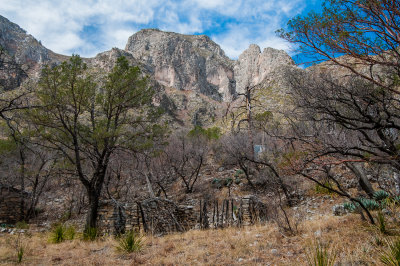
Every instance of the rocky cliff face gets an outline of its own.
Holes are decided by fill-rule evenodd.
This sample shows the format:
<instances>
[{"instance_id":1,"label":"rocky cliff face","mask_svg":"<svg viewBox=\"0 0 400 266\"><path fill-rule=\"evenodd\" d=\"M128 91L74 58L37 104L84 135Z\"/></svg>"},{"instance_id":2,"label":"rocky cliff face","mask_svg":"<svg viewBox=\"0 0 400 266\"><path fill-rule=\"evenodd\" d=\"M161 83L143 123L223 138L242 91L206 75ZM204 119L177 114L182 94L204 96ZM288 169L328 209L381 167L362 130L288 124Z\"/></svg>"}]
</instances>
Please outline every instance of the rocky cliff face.
<instances>
[{"instance_id":1,"label":"rocky cliff face","mask_svg":"<svg viewBox=\"0 0 400 266\"><path fill-rule=\"evenodd\" d=\"M262 84L269 88L272 94L280 93L280 79L284 78L282 68L295 66L293 60L283 51L267 48L262 52L257 45L252 45L235 61L228 58L220 46L204 35L186 35L152 29L146 29L133 34L129 39L124 50L114 48L109 51L98 54L96 57L85 59L88 64L101 72L105 72L111 69L117 57L123 55L134 65L139 65L144 72L151 77L154 86L160 93L156 102L165 107L170 115L184 124L190 123L206 126L212 123L224 107L223 102L230 102L238 97L238 93L242 93L247 86ZM43 64L58 63L69 57L54 53L43 46L35 38L28 34L17 25L0 16L0 45L5 51L7 57L15 61L20 68L15 70L0 67L0 80L6 81L10 84L0 84L4 88L8 89L19 86L26 74L32 77L38 77ZM268 96L270 101L273 97Z\"/></svg>"},{"instance_id":2,"label":"rocky cliff face","mask_svg":"<svg viewBox=\"0 0 400 266\"><path fill-rule=\"evenodd\" d=\"M248 86L251 87L259 84L265 81L265 79L272 80L275 72L283 67L295 65L291 57L284 51L271 48L265 48L262 54L259 45L252 44L251 46L240 55L238 60L235 62L234 71L236 83L236 93L243 93Z\"/></svg>"},{"instance_id":3,"label":"rocky cliff face","mask_svg":"<svg viewBox=\"0 0 400 266\"><path fill-rule=\"evenodd\" d=\"M125 50L133 54L135 58L139 60L151 70L156 80L163 85L181 90L193 90L208 96L215 100L229 102L239 93L242 93L247 86L253 86L259 84L267 78L271 78L271 74L283 66L293 66L294 62L286 52L267 47L261 54L260 47L254 44L241 54L236 62L226 57L222 49L205 35L185 35L152 29L140 31L129 38Z\"/></svg>"},{"instance_id":4,"label":"rocky cliff face","mask_svg":"<svg viewBox=\"0 0 400 266\"><path fill-rule=\"evenodd\" d=\"M205 35L193 36L167 32L163 32L155 29L142 30L130 37L126 46L125 50L131 52L135 58L139 59L144 64L150 68L156 80L164 86L175 88L179 90L190 90L197 91L219 101L230 101L235 92L234 75L232 69L232 62L224 53L222 49Z\"/></svg>"},{"instance_id":5,"label":"rocky cliff face","mask_svg":"<svg viewBox=\"0 0 400 266\"><path fill-rule=\"evenodd\" d=\"M28 34L16 24L1 16L0 17L0 46L3 50L1 55L6 63L0 66L0 85L5 89L12 89L19 86L28 75L31 76L37 77L43 64L47 64L53 62L59 62L64 60L68 57L61 55L59 55L46 48L32 36Z\"/></svg>"}]
</instances>

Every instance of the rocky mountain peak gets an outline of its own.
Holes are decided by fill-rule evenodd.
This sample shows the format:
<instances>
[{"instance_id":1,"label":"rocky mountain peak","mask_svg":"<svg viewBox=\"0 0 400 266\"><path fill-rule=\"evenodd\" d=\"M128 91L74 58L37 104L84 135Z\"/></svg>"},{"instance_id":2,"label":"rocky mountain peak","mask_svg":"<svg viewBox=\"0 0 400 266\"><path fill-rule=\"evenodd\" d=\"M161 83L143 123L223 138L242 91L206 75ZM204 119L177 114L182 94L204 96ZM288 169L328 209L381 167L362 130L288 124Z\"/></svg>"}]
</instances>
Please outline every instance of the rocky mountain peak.
<instances>
[{"instance_id":1,"label":"rocky mountain peak","mask_svg":"<svg viewBox=\"0 0 400 266\"><path fill-rule=\"evenodd\" d=\"M30 63L31 65L34 63L40 63L45 62L50 60L50 55L51 51L46 48L38 41L34 37L30 35L16 24L11 22L7 19L1 16L0 17L0 45L9 55L14 57L18 64L23 64Z\"/></svg>"},{"instance_id":2,"label":"rocky mountain peak","mask_svg":"<svg viewBox=\"0 0 400 266\"><path fill-rule=\"evenodd\" d=\"M126 46L125 50L131 53L133 57L139 60L152 71L156 80L163 85L180 90L191 90L199 92L219 101L229 101L235 93L234 78L232 67L233 61L228 58L218 44L214 42L208 37L204 35L186 35L169 32L165 32L155 29L146 29L138 32L130 37Z\"/></svg>"},{"instance_id":3,"label":"rocky mountain peak","mask_svg":"<svg viewBox=\"0 0 400 266\"><path fill-rule=\"evenodd\" d=\"M272 48L265 48L262 53L260 47L255 44L251 44L248 49L243 52L239 57L235 64L234 69L236 84L236 92L240 93L244 92L247 86L252 86L256 85L260 83L272 74L276 70L283 66L294 66L295 64L291 57L283 50L279 50Z\"/></svg>"}]
</instances>

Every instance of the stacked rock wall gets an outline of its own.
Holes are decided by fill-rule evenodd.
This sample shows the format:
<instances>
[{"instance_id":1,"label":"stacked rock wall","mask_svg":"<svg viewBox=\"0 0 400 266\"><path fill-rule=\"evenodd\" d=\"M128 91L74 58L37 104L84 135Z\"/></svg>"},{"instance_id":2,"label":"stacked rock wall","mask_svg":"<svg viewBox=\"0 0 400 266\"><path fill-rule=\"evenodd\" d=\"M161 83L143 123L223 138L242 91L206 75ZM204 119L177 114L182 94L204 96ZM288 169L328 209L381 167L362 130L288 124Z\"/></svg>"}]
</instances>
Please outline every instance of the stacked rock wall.
<instances>
[{"instance_id":1,"label":"stacked rock wall","mask_svg":"<svg viewBox=\"0 0 400 266\"><path fill-rule=\"evenodd\" d=\"M0 224L13 224L23 219L23 213L21 213L21 195L25 198L29 195L25 192L21 193L20 190L10 187L0 186Z\"/></svg>"},{"instance_id":2,"label":"stacked rock wall","mask_svg":"<svg viewBox=\"0 0 400 266\"><path fill-rule=\"evenodd\" d=\"M108 201L101 204L99 211L99 227L103 234L120 234L129 230L142 230L154 234L162 234L170 232L181 232L196 228L219 228L231 226L237 226L248 225L269 220L271 213L267 205L263 203L254 196L248 196L241 199L226 199L221 202L200 200L197 211L193 206L176 205L173 201L157 198L150 198L140 202L136 202L128 204L122 204L115 201Z\"/></svg>"}]
</instances>

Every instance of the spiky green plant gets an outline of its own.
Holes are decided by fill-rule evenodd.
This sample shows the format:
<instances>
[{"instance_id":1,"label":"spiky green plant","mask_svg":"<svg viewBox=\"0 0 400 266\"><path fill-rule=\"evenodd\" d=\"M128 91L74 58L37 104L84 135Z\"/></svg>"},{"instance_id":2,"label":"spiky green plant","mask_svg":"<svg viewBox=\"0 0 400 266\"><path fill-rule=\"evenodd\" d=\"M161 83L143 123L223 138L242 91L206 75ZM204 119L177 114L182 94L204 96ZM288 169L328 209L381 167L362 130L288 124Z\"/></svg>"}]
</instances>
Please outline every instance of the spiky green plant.
<instances>
[{"instance_id":1,"label":"spiky green plant","mask_svg":"<svg viewBox=\"0 0 400 266\"><path fill-rule=\"evenodd\" d=\"M128 231L127 233L119 238L118 243L117 249L120 251L127 253L138 252L142 250L143 246L143 240L142 236L138 233L134 231Z\"/></svg>"},{"instance_id":2,"label":"spiky green plant","mask_svg":"<svg viewBox=\"0 0 400 266\"><path fill-rule=\"evenodd\" d=\"M374 192L373 197L376 201L381 201L389 197L390 196L388 192L387 194L387 192L383 190L379 190L379 191Z\"/></svg>"},{"instance_id":3,"label":"spiky green plant","mask_svg":"<svg viewBox=\"0 0 400 266\"><path fill-rule=\"evenodd\" d=\"M343 207L347 210L351 212L354 212L356 208L356 207L353 203L349 202L345 202L344 204L343 202Z\"/></svg>"},{"instance_id":4,"label":"spiky green plant","mask_svg":"<svg viewBox=\"0 0 400 266\"><path fill-rule=\"evenodd\" d=\"M381 252L381 259L380 257L381 262L385 265L398 266L400 265L400 239L396 239L398 240L388 240L387 243L388 246L387 249Z\"/></svg>"},{"instance_id":5,"label":"spiky green plant","mask_svg":"<svg viewBox=\"0 0 400 266\"><path fill-rule=\"evenodd\" d=\"M66 229L64 225L62 224L57 224L53 229L51 233L50 240L53 243L59 243L63 242L66 238L65 231L66 233Z\"/></svg>"},{"instance_id":6,"label":"spiky green plant","mask_svg":"<svg viewBox=\"0 0 400 266\"><path fill-rule=\"evenodd\" d=\"M306 252L307 259L308 263L308 265L313 266L333 266L335 262L336 258L336 254L335 250L331 250L329 249L329 245L324 245L320 242L316 242L312 247L310 247L308 252Z\"/></svg>"},{"instance_id":7,"label":"spiky green plant","mask_svg":"<svg viewBox=\"0 0 400 266\"><path fill-rule=\"evenodd\" d=\"M360 200L363 206L369 210L377 210L381 209L381 205L376 201L372 199L369 199L362 198L358 199Z\"/></svg>"}]
</instances>

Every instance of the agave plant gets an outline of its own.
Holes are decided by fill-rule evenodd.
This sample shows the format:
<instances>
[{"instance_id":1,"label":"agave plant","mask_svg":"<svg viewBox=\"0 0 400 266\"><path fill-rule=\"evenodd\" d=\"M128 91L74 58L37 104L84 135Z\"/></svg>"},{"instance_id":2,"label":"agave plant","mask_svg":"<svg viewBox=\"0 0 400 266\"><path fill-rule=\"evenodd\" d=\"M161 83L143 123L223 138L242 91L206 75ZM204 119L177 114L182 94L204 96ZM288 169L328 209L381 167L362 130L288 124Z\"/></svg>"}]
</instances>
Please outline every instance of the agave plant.
<instances>
[{"instance_id":1,"label":"agave plant","mask_svg":"<svg viewBox=\"0 0 400 266\"><path fill-rule=\"evenodd\" d=\"M389 193L383 190L379 190L379 191L374 192L373 197L376 201L381 201L389 197L390 196Z\"/></svg>"},{"instance_id":2,"label":"agave plant","mask_svg":"<svg viewBox=\"0 0 400 266\"><path fill-rule=\"evenodd\" d=\"M381 209L381 205L376 201L372 199L369 199L362 198L358 199L360 200L363 206L369 210L377 210Z\"/></svg>"}]
</instances>

